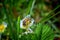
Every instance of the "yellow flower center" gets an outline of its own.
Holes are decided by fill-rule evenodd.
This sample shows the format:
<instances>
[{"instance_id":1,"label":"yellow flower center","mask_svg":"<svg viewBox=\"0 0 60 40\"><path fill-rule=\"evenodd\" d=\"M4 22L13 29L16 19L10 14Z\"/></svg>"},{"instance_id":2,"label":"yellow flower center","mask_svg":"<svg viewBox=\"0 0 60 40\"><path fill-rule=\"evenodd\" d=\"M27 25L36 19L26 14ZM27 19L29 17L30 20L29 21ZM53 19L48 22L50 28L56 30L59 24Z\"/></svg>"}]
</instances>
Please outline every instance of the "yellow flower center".
<instances>
[{"instance_id":1,"label":"yellow flower center","mask_svg":"<svg viewBox=\"0 0 60 40\"><path fill-rule=\"evenodd\" d=\"M5 28L3 24L1 25L0 26L0 32L3 32Z\"/></svg>"}]
</instances>

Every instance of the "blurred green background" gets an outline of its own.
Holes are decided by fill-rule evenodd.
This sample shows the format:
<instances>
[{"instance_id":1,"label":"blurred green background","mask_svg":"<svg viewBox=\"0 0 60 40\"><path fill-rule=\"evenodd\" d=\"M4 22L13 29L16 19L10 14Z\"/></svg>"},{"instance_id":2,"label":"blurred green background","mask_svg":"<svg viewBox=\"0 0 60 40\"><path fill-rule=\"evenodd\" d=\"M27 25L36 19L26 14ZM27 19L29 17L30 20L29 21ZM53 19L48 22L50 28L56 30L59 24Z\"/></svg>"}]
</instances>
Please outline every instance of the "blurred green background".
<instances>
[{"instance_id":1,"label":"blurred green background","mask_svg":"<svg viewBox=\"0 0 60 40\"><path fill-rule=\"evenodd\" d=\"M6 22L8 24L6 30L5 29L4 33L1 34L0 36L1 36L0 40L60 40L60 3L59 2L60 0L0 0L0 25L2 22ZM23 34L23 29L20 28L20 21L26 16L28 15L32 15L31 16L35 21L33 25L31 26L31 30L32 29L34 33L29 34L20 36L21 34L22 32Z\"/></svg>"}]
</instances>

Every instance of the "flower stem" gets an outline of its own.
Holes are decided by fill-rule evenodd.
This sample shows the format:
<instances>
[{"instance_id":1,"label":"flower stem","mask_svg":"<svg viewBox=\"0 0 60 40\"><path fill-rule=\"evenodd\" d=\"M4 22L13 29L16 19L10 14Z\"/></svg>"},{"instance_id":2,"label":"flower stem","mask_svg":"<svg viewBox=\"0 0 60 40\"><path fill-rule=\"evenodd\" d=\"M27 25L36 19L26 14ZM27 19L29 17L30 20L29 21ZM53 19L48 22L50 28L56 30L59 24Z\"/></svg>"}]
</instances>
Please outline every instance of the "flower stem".
<instances>
[{"instance_id":1,"label":"flower stem","mask_svg":"<svg viewBox=\"0 0 60 40\"><path fill-rule=\"evenodd\" d=\"M1 40L1 33L0 35L0 40Z\"/></svg>"}]
</instances>

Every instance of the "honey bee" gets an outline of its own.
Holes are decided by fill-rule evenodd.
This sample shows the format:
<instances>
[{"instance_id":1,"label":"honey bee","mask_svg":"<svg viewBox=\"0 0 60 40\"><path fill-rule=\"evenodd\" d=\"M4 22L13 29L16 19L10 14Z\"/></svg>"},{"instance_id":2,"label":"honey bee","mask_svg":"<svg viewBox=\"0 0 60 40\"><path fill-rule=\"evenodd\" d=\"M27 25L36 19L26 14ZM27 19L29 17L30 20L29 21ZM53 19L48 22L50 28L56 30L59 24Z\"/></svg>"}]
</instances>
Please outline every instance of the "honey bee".
<instances>
[{"instance_id":1,"label":"honey bee","mask_svg":"<svg viewBox=\"0 0 60 40\"><path fill-rule=\"evenodd\" d=\"M23 33L22 34L34 33L33 32L31 28L30 28L33 24L34 23L34 19L29 16L31 15L28 15L20 21L20 28L27 30Z\"/></svg>"},{"instance_id":2,"label":"honey bee","mask_svg":"<svg viewBox=\"0 0 60 40\"><path fill-rule=\"evenodd\" d=\"M31 23L31 19L30 18L26 18L23 22L23 26L26 26Z\"/></svg>"},{"instance_id":3,"label":"honey bee","mask_svg":"<svg viewBox=\"0 0 60 40\"><path fill-rule=\"evenodd\" d=\"M32 27L32 25L34 21L29 15L27 16L23 19L22 19L20 23L20 27L23 29L28 29L31 25Z\"/></svg>"}]
</instances>

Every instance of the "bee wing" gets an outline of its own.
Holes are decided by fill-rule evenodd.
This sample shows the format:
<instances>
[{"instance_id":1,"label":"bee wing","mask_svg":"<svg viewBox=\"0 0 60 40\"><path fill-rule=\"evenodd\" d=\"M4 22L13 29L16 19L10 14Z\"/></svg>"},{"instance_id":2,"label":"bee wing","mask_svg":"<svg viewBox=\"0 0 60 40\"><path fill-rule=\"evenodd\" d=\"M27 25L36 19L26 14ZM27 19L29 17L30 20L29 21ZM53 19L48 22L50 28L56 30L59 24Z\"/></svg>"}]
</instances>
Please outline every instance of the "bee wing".
<instances>
[{"instance_id":1,"label":"bee wing","mask_svg":"<svg viewBox=\"0 0 60 40\"><path fill-rule=\"evenodd\" d=\"M32 26L34 22L33 18L32 20L31 18L31 22L29 26Z\"/></svg>"},{"instance_id":2,"label":"bee wing","mask_svg":"<svg viewBox=\"0 0 60 40\"><path fill-rule=\"evenodd\" d=\"M21 20L20 23L20 28L23 28L23 20Z\"/></svg>"}]
</instances>

